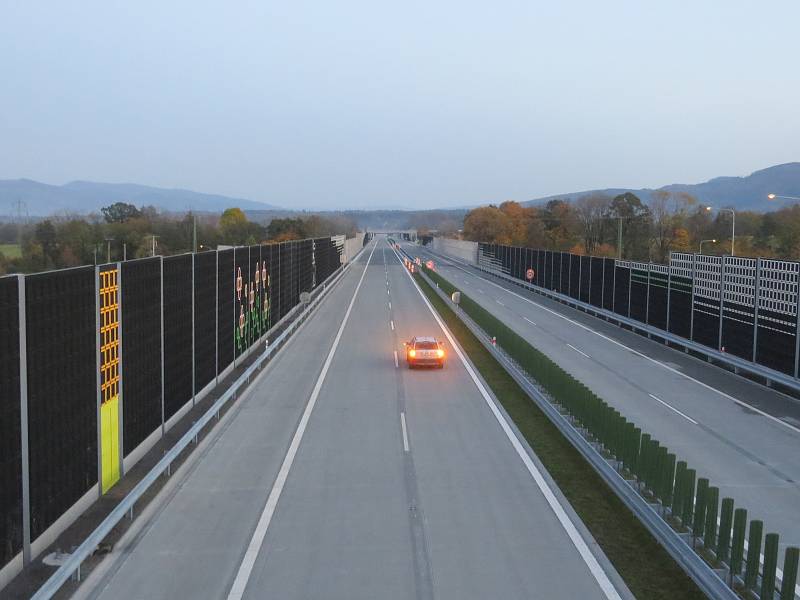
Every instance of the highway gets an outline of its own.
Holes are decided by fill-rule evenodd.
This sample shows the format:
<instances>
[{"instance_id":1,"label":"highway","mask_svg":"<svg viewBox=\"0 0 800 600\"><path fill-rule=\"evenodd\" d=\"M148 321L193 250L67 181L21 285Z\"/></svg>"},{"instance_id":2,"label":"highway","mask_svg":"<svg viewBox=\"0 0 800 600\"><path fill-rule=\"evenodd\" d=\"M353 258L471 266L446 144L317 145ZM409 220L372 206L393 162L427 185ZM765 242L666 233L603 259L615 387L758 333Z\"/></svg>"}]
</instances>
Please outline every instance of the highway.
<instances>
[{"instance_id":1,"label":"highway","mask_svg":"<svg viewBox=\"0 0 800 600\"><path fill-rule=\"evenodd\" d=\"M796 519L800 498L800 428L800 406L796 400L643 337L529 291L407 243L403 248L412 255L434 260L438 272L581 381L682 459L720 489L720 497L734 497L737 507L748 508L750 518L763 519L766 530L781 534L781 547L800 544L800 520Z\"/></svg>"},{"instance_id":2,"label":"highway","mask_svg":"<svg viewBox=\"0 0 800 600\"><path fill-rule=\"evenodd\" d=\"M444 341L449 357L444 370L406 370L402 342L416 334L448 339L402 264L381 235L368 246L317 310L270 363L140 518L76 594L84 598L296 598L300 599L631 598L630 593L555 488L478 377L450 341Z\"/></svg>"}]
</instances>

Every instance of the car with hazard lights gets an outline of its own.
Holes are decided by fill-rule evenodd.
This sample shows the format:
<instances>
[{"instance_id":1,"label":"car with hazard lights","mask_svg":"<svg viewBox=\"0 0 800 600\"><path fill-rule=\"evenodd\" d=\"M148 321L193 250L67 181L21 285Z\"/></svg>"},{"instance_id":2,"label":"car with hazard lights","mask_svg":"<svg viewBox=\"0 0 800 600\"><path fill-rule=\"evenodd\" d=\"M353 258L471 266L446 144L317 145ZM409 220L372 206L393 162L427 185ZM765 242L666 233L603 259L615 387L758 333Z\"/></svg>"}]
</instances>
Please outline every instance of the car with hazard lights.
<instances>
[{"instance_id":1,"label":"car with hazard lights","mask_svg":"<svg viewBox=\"0 0 800 600\"><path fill-rule=\"evenodd\" d=\"M443 368L445 363L445 350L442 343L438 341L433 337L418 336L413 338L409 341L404 343L406 354L406 359L409 369L420 367L428 367Z\"/></svg>"}]
</instances>

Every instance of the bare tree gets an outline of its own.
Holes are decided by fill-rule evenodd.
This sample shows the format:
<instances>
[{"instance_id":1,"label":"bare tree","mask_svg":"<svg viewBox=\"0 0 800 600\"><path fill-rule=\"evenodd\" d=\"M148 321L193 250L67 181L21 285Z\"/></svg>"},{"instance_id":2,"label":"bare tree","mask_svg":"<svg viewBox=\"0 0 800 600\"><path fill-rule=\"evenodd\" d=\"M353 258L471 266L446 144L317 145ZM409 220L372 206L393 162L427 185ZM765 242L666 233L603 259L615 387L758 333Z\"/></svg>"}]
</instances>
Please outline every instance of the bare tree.
<instances>
[{"instance_id":1,"label":"bare tree","mask_svg":"<svg viewBox=\"0 0 800 600\"><path fill-rule=\"evenodd\" d=\"M598 193L580 197L574 204L576 213L581 226L581 231L583 243L586 252L589 256L594 253L598 245L602 242L607 225L608 212L611 204L611 198L607 195Z\"/></svg>"}]
</instances>

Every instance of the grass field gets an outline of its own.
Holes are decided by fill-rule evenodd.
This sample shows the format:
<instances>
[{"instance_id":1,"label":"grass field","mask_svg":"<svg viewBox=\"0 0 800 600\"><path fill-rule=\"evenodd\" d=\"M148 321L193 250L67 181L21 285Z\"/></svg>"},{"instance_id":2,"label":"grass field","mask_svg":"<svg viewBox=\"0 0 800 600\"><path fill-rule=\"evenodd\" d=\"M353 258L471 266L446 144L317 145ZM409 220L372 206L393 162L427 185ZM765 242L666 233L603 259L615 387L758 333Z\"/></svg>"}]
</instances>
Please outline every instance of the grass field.
<instances>
[{"instance_id":1,"label":"grass field","mask_svg":"<svg viewBox=\"0 0 800 600\"><path fill-rule=\"evenodd\" d=\"M21 258L21 247L17 244L0 244L0 252L7 258Z\"/></svg>"},{"instance_id":2,"label":"grass field","mask_svg":"<svg viewBox=\"0 0 800 600\"><path fill-rule=\"evenodd\" d=\"M659 600L699 600L706 597L569 442L540 410L512 378L421 276L417 275L415 279L495 394L577 513L637 598Z\"/></svg>"}]
</instances>

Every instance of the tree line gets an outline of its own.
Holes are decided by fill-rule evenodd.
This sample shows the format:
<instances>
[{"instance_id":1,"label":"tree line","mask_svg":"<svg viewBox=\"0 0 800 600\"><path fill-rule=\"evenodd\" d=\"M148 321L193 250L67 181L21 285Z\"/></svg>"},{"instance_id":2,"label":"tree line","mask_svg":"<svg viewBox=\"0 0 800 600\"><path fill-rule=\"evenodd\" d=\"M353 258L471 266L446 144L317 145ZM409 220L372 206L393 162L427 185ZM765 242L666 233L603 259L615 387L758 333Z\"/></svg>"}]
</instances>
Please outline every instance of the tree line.
<instances>
[{"instance_id":1,"label":"tree line","mask_svg":"<svg viewBox=\"0 0 800 600\"><path fill-rule=\"evenodd\" d=\"M326 217L313 214L300 217L276 218L265 224L251 221L240 208L230 208L217 215L188 213L181 215L160 213L153 207L138 207L119 202L103 208L101 214L84 217L61 217L46 219L33 224L0 223L0 244L19 244L21 256L4 256L0 247L0 275L17 272L26 273L156 255L168 255L207 250L221 246L249 245L343 234L354 236L358 228L355 221L341 216Z\"/></svg>"},{"instance_id":2,"label":"tree line","mask_svg":"<svg viewBox=\"0 0 800 600\"><path fill-rule=\"evenodd\" d=\"M472 209L465 217L462 236L469 240L547 249L581 254L666 263L671 251L694 253L701 250L705 254L731 254L732 214L726 207L721 210L705 206L690 194L656 191L647 203L630 192L611 197L600 193L588 194L573 201L554 199L541 206L524 206L514 201ZM800 204L772 212L736 211L735 252L737 256L764 257L796 260L800 255Z\"/></svg>"}]
</instances>

